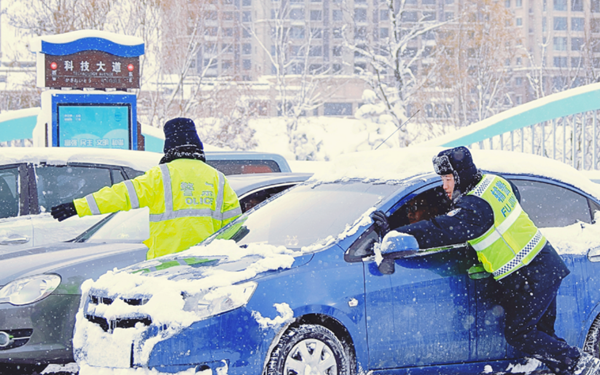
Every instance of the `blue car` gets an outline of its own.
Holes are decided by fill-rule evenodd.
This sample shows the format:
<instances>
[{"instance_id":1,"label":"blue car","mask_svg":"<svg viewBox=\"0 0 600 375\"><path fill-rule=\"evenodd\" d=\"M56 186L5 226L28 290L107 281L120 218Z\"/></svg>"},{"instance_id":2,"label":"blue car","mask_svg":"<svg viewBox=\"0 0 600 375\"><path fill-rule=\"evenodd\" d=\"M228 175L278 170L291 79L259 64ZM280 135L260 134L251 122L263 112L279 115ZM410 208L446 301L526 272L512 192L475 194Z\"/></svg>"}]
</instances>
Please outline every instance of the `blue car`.
<instances>
[{"instance_id":1,"label":"blue car","mask_svg":"<svg viewBox=\"0 0 600 375\"><path fill-rule=\"evenodd\" d=\"M330 171L318 173L264 205L260 204L201 244L185 252L144 262L85 281L73 341L81 375L96 373L102 369L151 369L163 373L194 372L237 374L429 374L530 372L544 366L508 345L503 336L503 309L498 305L495 281L485 273L469 272L477 263L475 251L462 243L437 252L417 253L412 241L392 241L395 251L404 254L382 273L381 246L369 215L376 209L388 213L392 228L410 222L416 201L427 201L428 214L442 214L447 208L439 177L433 173L430 160L439 150L406 149L354 154L333 163ZM563 281L558 298L557 335L595 355L599 356L600 326L600 203L600 187L565 164L530 155L473 150L475 163L485 172L499 173L516 185L524 209L559 251L572 273Z\"/></svg>"}]
</instances>

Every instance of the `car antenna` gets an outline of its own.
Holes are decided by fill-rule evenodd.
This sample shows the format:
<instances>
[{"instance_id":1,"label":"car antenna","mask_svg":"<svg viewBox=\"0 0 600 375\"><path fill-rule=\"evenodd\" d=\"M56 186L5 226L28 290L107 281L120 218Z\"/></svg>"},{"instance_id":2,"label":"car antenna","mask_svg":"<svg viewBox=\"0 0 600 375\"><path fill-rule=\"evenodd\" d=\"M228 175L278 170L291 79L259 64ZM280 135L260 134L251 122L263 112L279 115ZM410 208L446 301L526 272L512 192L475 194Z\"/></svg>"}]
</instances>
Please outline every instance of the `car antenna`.
<instances>
[{"instance_id":1,"label":"car antenna","mask_svg":"<svg viewBox=\"0 0 600 375\"><path fill-rule=\"evenodd\" d=\"M406 124L421 110L418 110L406 120L405 123L398 126L396 130L375 148L374 150L376 150L383 144L393 135L401 128L401 126Z\"/></svg>"}]
</instances>

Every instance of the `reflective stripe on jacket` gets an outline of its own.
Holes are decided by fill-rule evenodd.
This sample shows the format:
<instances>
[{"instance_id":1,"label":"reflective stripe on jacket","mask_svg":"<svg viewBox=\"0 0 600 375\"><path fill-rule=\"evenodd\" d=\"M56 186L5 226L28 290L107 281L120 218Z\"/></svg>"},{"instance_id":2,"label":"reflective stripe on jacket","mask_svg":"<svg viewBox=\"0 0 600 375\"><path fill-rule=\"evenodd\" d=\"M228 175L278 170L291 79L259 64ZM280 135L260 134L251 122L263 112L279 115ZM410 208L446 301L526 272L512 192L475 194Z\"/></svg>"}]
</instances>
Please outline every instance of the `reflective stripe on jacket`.
<instances>
[{"instance_id":1,"label":"reflective stripe on jacket","mask_svg":"<svg viewBox=\"0 0 600 375\"><path fill-rule=\"evenodd\" d=\"M144 207L149 207L150 215L150 238L143 242L150 248L147 254L148 259L182 251L200 242L240 215L241 211L237 196L222 173L200 161L189 159L177 159L171 162L154 167L141 176L102 189L85 197L74 201L79 216L102 214Z\"/></svg>"},{"instance_id":2,"label":"reflective stripe on jacket","mask_svg":"<svg viewBox=\"0 0 600 375\"><path fill-rule=\"evenodd\" d=\"M546 239L527 215L522 209L508 182L500 177L489 174L483 176L482 180L467 194L480 197L491 206L494 216L494 225L482 235L467 242L477 251L478 257L487 272L492 273L496 280L502 279L518 269L530 263L546 243Z\"/></svg>"}]
</instances>

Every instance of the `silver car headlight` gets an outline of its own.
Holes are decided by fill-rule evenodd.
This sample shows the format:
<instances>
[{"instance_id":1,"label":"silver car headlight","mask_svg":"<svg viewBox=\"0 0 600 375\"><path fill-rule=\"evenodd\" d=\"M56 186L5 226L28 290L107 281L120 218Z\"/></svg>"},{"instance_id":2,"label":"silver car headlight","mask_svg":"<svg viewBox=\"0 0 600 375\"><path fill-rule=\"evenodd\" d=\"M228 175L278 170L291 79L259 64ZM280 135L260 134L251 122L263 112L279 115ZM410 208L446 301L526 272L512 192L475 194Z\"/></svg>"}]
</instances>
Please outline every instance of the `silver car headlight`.
<instances>
[{"instance_id":1,"label":"silver car headlight","mask_svg":"<svg viewBox=\"0 0 600 375\"><path fill-rule=\"evenodd\" d=\"M189 294L184 296L185 300L184 311L190 311L195 313L201 318L206 318L238 308L248 303L257 286L257 282L248 282L242 284L220 287L195 294Z\"/></svg>"},{"instance_id":2,"label":"silver car headlight","mask_svg":"<svg viewBox=\"0 0 600 375\"><path fill-rule=\"evenodd\" d=\"M17 279L7 284L0 289L0 303L8 302L14 305L25 305L44 299L57 288L61 281L61 277L54 274L41 274L38 275Z\"/></svg>"}]
</instances>

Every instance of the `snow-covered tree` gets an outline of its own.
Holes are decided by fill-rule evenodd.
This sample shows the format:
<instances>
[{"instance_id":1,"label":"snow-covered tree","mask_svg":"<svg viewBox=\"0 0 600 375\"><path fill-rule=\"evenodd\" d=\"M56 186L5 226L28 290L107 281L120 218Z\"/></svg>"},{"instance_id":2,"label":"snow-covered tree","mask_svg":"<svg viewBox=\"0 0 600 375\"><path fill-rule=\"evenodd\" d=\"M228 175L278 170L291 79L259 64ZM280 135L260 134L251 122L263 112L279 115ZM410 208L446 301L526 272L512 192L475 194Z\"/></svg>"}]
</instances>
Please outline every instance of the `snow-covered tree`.
<instances>
[{"instance_id":1,"label":"snow-covered tree","mask_svg":"<svg viewBox=\"0 0 600 375\"><path fill-rule=\"evenodd\" d=\"M384 0L379 3L386 6L373 16L381 16L380 23L388 27L374 29L372 33L367 32L365 9L359 8L345 9L353 21L348 25L354 28L342 30L345 38L345 44L354 54L355 73L359 74L371 88L369 94L372 99L376 99L370 108L374 108L375 102L383 116L379 123L393 123L396 127L400 146L404 147L410 144L411 140L406 129L409 107L416 98L415 94L426 87L436 62L433 58L436 43L434 31L444 24L438 21L434 11L427 11L418 7L414 1L400 0ZM359 111L360 116L367 115L367 110Z\"/></svg>"},{"instance_id":2,"label":"snow-covered tree","mask_svg":"<svg viewBox=\"0 0 600 375\"><path fill-rule=\"evenodd\" d=\"M324 63L322 46L318 43L322 38L323 29L317 28L312 28L310 22L294 22L294 18L301 13L303 18L304 8L295 8L287 1L281 1L278 8L272 10L271 19L267 20L259 20L248 30L254 37L270 64L271 74L268 78L276 90L277 104L277 112L285 121L290 150L298 160L312 160L319 151L321 143L313 141L305 126L302 126L302 118L322 106L327 99L336 92L343 90L343 85L333 86L331 68ZM269 34L270 45L265 45L259 36L265 32ZM260 30L260 26L255 25L261 25L268 30Z\"/></svg>"},{"instance_id":3,"label":"snow-covered tree","mask_svg":"<svg viewBox=\"0 0 600 375\"><path fill-rule=\"evenodd\" d=\"M439 88L446 91L447 96L455 98L451 109L446 109L457 126L463 126L482 120L513 106L510 83L516 67L524 66L524 59L518 52L520 42L511 35L512 16L503 3L493 0L465 1L456 19L448 23L438 35L440 47L437 58L443 69L436 72L435 82Z\"/></svg>"}]
</instances>

